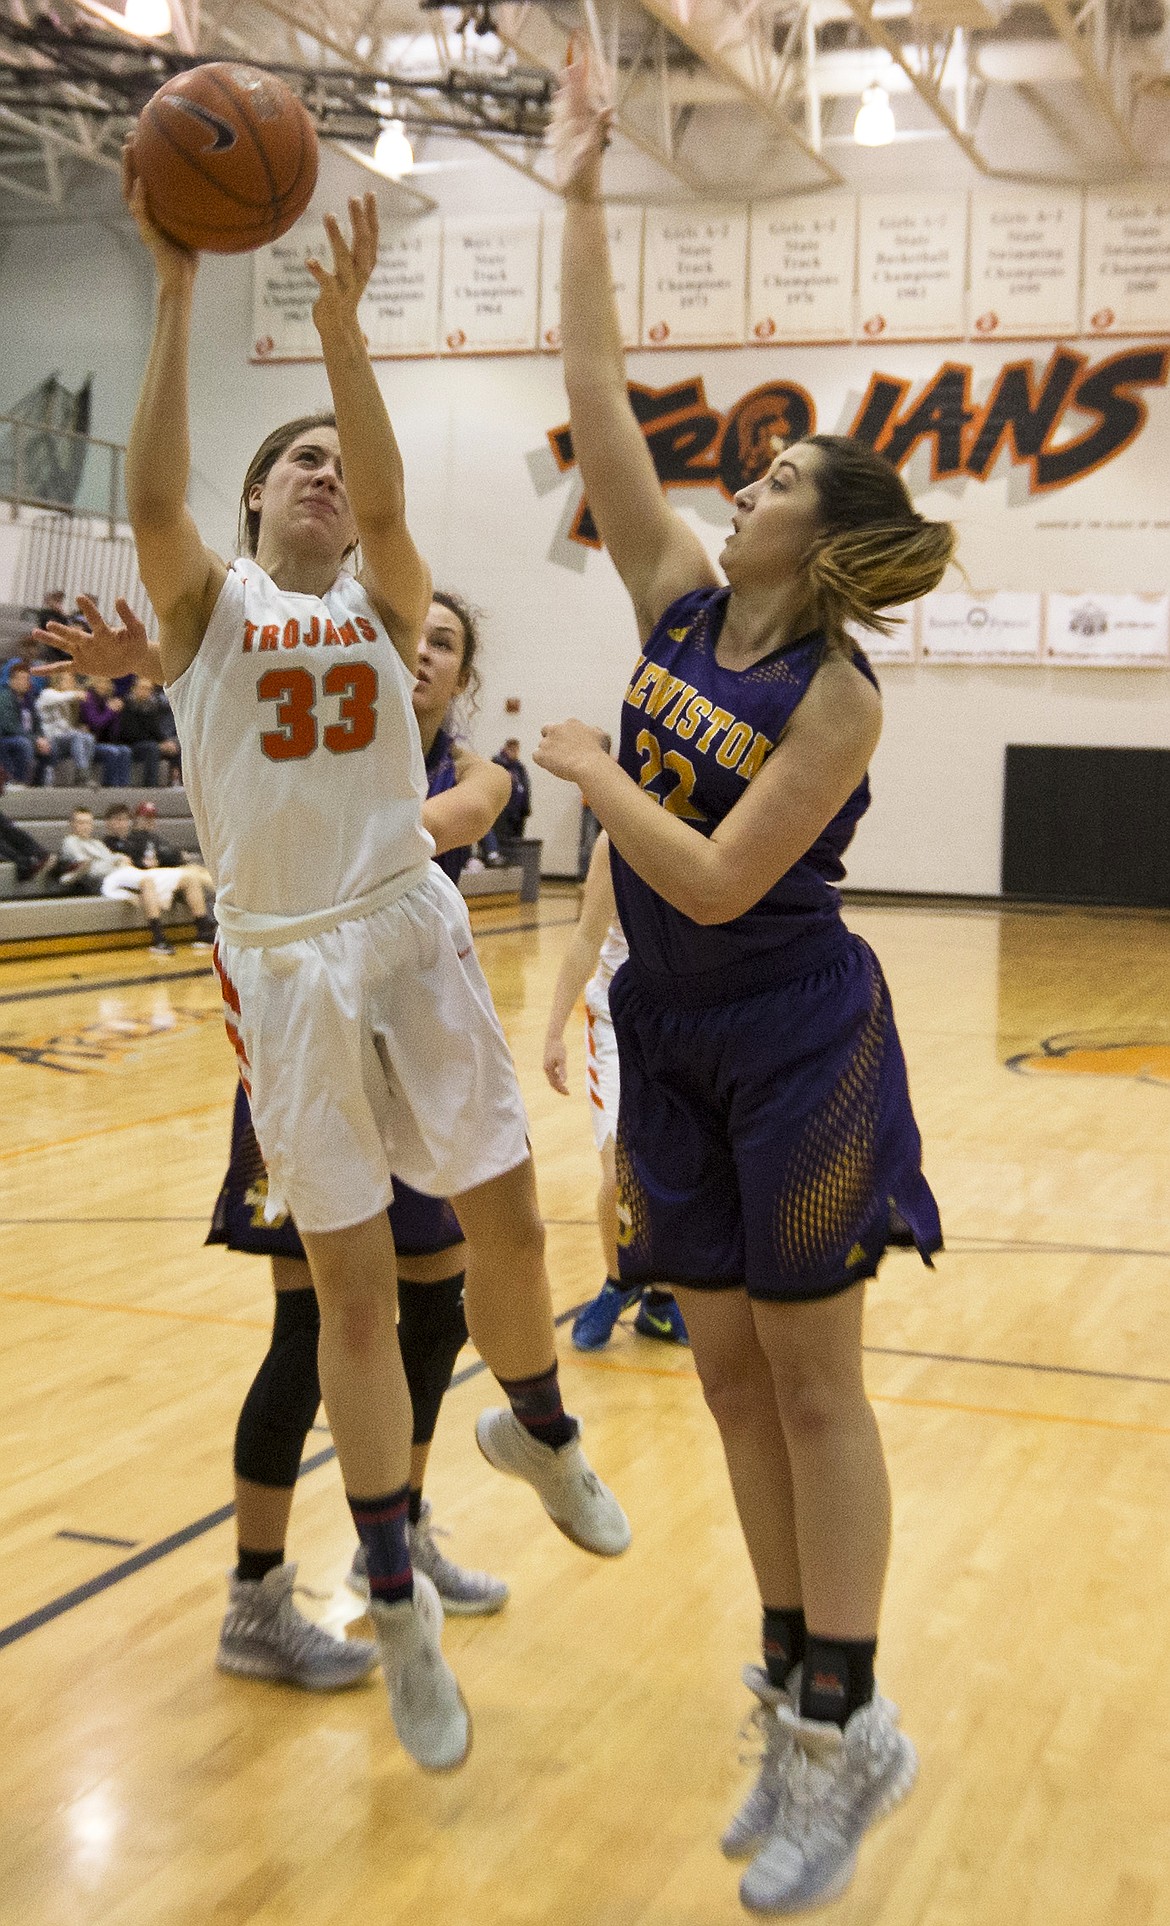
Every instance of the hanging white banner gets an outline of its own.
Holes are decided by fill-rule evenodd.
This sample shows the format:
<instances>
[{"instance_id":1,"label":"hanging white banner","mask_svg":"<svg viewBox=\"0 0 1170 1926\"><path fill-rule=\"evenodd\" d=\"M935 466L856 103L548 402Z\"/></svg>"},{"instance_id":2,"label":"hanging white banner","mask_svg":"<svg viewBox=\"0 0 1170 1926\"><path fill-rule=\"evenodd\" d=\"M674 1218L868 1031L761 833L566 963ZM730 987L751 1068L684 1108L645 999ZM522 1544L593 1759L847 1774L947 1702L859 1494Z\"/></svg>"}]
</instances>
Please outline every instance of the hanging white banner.
<instances>
[{"instance_id":1,"label":"hanging white banner","mask_svg":"<svg viewBox=\"0 0 1170 1926\"><path fill-rule=\"evenodd\" d=\"M458 354L533 350L536 346L539 287L539 223L532 219L503 222L484 220L448 221L444 223L440 353Z\"/></svg>"},{"instance_id":2,"label":"hanging white banner","mask_svg":"<svg viewBox=\"0 0 1170 1926\"><path fill-rule=\"evenodd\" d=\"M755 341L849 341L854 334L854 293L857 211L855 197L840 195L807 195L751 207L748 338Z\"/></svg>"},{"instance_id":3,"label":"hanging white banner","mask_svg":"<svg viewBox=\"0 0 1170 1926\"><path fill-rule=\"evenodd\" d=\"M957 339L963 334L967 223L967 198L948 194L865 196L861 199L858 248L860 336L869 340Z\"/></svg>"},{"instance_id":4,"label":"hanging white banner","mask_svg":"<svg viewBox=\"0 0 1170 1926\"><path fill-rule=\"evenodd\" d=\"M744 341L747 218L746 209L690 207L683 209L647 208L645 218L642 317L642 343L654 346L738 345Z\"/></svg>"},{"instance_id":5,"label":"hanging white banner","mask_svg":"<svg viewBox=\"0 0 1170 1926\"><path fill-rule=\"evenodd\" d=\"M1091 335L1170 333L1170 193L1140 190L1089 194L1086 198L1085 218L1084 331Z\"/></svg>"},{"instance_id":6,"label":"hanging white banner","mask_svg":"<svg viewBox=\"0 0 1170 1926\"><path fill-rule=\"evenodd\" d=\"M970 332L977 338L1046 338L1076 334L1079 325L1082 197L1078 194L1043 191L1006 190L973 194L971 201Z\"/></svg>"},{"instance_id":7,"label":"hanging white banner","mask_svg":"<svg viewBox=\"0 0 1170 1926\"><path fill-rule=\"evenodd\" d=\"M615 296L624 347L637 347L640 333L643 211L641 207L616 206L606 209L606 222ZM542 236L539 346L546 351L560 350L560 264L564 217L561 211L546 211L541 217Z\"/></svg>"}]
</instances>

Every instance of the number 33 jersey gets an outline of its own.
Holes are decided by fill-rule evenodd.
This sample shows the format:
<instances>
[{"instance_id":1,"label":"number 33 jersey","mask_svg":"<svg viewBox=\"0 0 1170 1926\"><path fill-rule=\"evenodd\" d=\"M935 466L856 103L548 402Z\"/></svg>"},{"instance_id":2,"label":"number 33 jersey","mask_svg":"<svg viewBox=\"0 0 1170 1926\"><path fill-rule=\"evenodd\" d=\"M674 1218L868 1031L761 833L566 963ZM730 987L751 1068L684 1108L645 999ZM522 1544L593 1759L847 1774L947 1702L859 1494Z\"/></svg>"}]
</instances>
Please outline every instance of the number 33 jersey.
<instances>
[{"instance_id":1,"label":"number 33 jersey","mask_svg":"<svg viewBox=\"0 0 1170 1926\"><path fill-rule=\"evenodd\" d=\"M281 590L251 558L233 562L194 661L168 689L183 752L184 781L205 859L217 882L216 908L226 934L304 919L351 905L360 914L371 892L386 901L399 880L408 888L435 848L420 820L427 779L412 702L413 680L357 579L343 571L324 597Z\"/></svg>"},{"instance_id":2,"label":"number 33 jersey","mask_svg":"<svg viewBox=\"0 0 1170 1926\"><path fill-rule=\"evenodd\" d=\"M662 806L707 837L734 807L777 744L822 661L824 638L819 632L805 635L743 670L726 669L715 657L730 590L706 588L682 597L667 609L647 640L623 698L620 766ZM753 908L727 924L702 927L664 901L612 849L611 860L619 918L630 946L632 976L670 1001L698 1005L736 1000L823 966L844 940L835 883L844 875L843 854L870 799L865 779L812 846ZM859 649L854 664L872 681L872 669Z\"/></svg>"}]
</instances>

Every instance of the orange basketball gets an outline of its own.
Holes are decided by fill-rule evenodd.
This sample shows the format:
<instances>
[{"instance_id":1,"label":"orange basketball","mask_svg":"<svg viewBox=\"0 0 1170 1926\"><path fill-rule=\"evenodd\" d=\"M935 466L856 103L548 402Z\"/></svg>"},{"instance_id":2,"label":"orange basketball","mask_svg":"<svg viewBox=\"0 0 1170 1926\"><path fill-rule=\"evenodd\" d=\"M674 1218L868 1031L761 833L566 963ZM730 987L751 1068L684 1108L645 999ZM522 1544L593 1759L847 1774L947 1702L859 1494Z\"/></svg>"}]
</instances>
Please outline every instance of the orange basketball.
<instances>
[{"instance_id":1,"label":"orange basketball","mask_svg":"<svg viewBox=\"0 0 1170 1926\"><path fill-rule=\"evenodd\" d=\"M278 238L291 227L307 206L316 183L318 160L316 132L306 108L278 77L241 64L218 62L199 66L168 80L143 107L134 136L134 156L152 219L172 239L189 248L222 253L245 252Z\"/></svg>"}]
</instances>

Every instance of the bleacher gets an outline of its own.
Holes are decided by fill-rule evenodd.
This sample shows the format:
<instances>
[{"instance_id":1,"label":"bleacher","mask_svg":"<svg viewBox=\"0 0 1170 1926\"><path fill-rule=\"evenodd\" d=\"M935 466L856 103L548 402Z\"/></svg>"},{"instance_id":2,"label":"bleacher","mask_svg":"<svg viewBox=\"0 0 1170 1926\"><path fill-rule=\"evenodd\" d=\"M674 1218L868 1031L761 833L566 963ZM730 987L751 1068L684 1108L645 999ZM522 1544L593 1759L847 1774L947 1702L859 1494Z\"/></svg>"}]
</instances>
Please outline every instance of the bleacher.
<instances>
[{"instance_id":1,"label":"bleacher","mask_svg":"<svg viewBox=\"0 0 1170 1926\"><path fill-rule=\"evenodd\" d=\"M46 895L37 883L18 884L14 864L0 862L0 959L42 951L139 946L149 941L139 904L83 895ZM94 788L58 784L49 788L8 788L0 802L6 816L56 854L68 830L71 811L85 807L94 814L96 834L100 836L106 809L124 801L133 813L140 801L151 801L157 810L159 839L194 852L200 846L183 788L124 789ZM539 891L541 842L532 840L513 847L514 861L464 876L462 890L470 902L536 901ZM180 898L163 920L168 926L190 927L189 912Z\"/></svg>"}]
</instances>

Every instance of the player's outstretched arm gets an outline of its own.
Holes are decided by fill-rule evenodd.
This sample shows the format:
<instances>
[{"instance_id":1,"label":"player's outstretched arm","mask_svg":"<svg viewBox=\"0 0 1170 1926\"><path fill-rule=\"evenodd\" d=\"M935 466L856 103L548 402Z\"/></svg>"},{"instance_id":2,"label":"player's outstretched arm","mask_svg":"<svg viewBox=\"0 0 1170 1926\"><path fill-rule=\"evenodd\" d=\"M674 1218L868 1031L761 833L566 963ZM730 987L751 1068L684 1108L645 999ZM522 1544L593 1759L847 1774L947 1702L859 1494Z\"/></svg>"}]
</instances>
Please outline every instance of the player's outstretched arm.
<instances>
[{"instance_id":1,"label":"player's outstretched arm","mask_svg":"<svg viewBox=\"0 0 1170 1926\"><path fill-rule=\"evenodd\" d=\"M730 922L753 907L808 850L851 795L865 774L880 732L880 699L872 686L845 660L832 658L819 669L783 737L743 795L709 837L665 809L623 771L602 748L600 733L575 720L544 728L534 759L538 765L581 786L614 845L628 865L666 901L701 926Z\"/></svg>"},{"instance_id":2,"label":"player's outstretched arm","mask_svg":"<svg viewBox=\"0 0 1170 1926\"><path fill-rule=\"evenodd\" d=\"M632 599L643 641L669 604L687 591L717 583L718 577L699 539L666 504L646 442L630 406L601 189L601 159L611 118L591 77L588 62L575 58L564 72L554 112L553 137L559 184L567 204L562 247L561 320L564 377L569 398L574 451L588 501L603 540Z\"/></svg>"},{"instance_id":3,"label":"player's outstretched arm","mask_svg":"<svg viewBox=\"0 0 1170 1926\"><path fill-rule=\"evenodd\" d=\"M456 751L456 781L454 787L424 801L422 808L423 825L435 840L437 855L478 842L492 827L509 799L512 788L507 772L497 765L469 752Z\"/></svg>"},{"instance_id":4,"label":"player's outstretched arm","mask_svg":"<svg viewBox=\"0 0 1170 1926\"><path fill-rule=\"evenodd\" d=\"M324 217L332 258L331 270L312 258L306 264L319 289L313 310L334 404L346 492L358 529L362 554L361 580L407 668L416 671L418 642L431 597L431 578L407 527L404 471L400 451L372 366L358 317L358 304L377 260L378 220L374 194L348 201L352 238L347 242L334 215Z\"/></svg>"},{"instance_id":5,"label":"player's outstretched arm","mask_svg":"<svg viewBox=\"0 0 1170 1926\"><path fill-rule=\"evenodd\" d=\"M84 674L115 677L131 674L159 683L164 680L159 647L149 639L144 625L126 600L118 597L115 606L122 625L118 629L104 621L96 603L89 596L79 595L77 604L90 626L86 629L53 621L44 628L33 630L35 639L66 651Z\"/></svg>"},{"instance_id":6,"label":"player's outstretched arm","mask_svg":"<svg viewBox=\"0 0 1170 1926\"><path fill-rule=\"evenodd\" d=\"M138 230L154 261L157 280L154 334L127 450L126 465L127 507L136 542L140 574L159 618L161 665L166 681L175 680L195 657L227 571L224 563L204 544L185 502L190 463L189 440L188 371L191 310L197 255L171 242L150 220L142 184L137 175L131 142L123 155L123 191Z\"/></svg>"},{"instance_id":7,"label":"player's outstretched arm","mask_svg":"<svg viewBox=\"0 0 1170 1926\"><path fill-rule=\"evenodd\" d=\"M553 1089L568 1096L567 1061L564 1034L570 1016L586 984L596 968L601 947L616 912L607 836L602 832L595 843L583 891L580 916L567 949L554 988L543 1052L543 1070Z\"/></svg>"}]
</instances>

